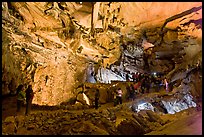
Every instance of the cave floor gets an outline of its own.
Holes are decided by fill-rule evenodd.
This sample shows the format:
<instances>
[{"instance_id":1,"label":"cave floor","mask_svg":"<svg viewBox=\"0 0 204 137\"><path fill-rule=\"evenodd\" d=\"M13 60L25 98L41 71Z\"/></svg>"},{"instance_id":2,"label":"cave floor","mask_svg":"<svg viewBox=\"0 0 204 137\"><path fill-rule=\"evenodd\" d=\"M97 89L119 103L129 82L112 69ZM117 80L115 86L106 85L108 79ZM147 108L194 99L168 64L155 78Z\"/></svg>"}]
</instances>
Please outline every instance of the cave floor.
<instances>
[{"instance_id":1,"label":"cave floor","mask_svg":"<svg viewBox=\"0 0 204 137\"><path fill-rule=\"evenodd\" d=\"M198 111L197 110L196 108L189 108L189 109L181 111L175 114L164 114L160 115L163 120L165 121L170 120L170 122L169 123L162 126L162 127L157 130L146 134L147 135L201 135L202 133L202 110ZM25 111L25 107L22 108L21 112L17 113L16 110L16 96L11 96L4 99L2 101L2 120L6 120L4 119L9 116L24 115ZM114 108L113 103L106 103L108 104L100 105L100 106L98 110L96 110L93 108L86 110L89 111L98 111L109 108ZM123 107L124 109L132 102L128 101L124 101L122 105L118 105L117 107ZM40 110L33 108L31 113L36 113L34 112L41 111L45 112L48 110ZM81 110L69 110L77 113L81 113L83 111ZM138 99L148 96L144 94L140 96L139 95ZM161 94L165 94L167 93L161 92ZM200 103L201 109L202 107L202 103ZM157 94L159 93L155 93L153 94ZM151 94L150 92L149 97Z\"/></svg>"},{"instance_id":2,"label":"cave floor","mask_svg":"<svg viewBox=\"0 0 204 137\"><path fill-rule=\"evenodd\" d=\"M14 96L9 96L5 98L2 99L2 120L6 120L4 119L9 116L24 115L25 113L25 106L22 107L20 112L16 112L17 108L17 97L16 95ZM101 105L100 103L99 106L99 110L106 108L108 108L113 107L113 103L108 103ZM137 99L139 99L145 96L147 96L147 94L144 94L137 97ZM130 101L124 101L123 104L125 104L132 103ZM32 112L38 111L38 109L34 108L32 108ZM152 93L155 94L166 94L163 92L159 92L161 93ZM151 95L151 93L147 93L149 94L150 97ZM89 110L94 110L93 108ZM76 110L79 111L81 110Z\"/></svg>"},{"instance_id":3,"label":"cave floor","mask_svg":"<svg viewBox=\"0 0 204 137\"><path fill-rule=\"evenodd\" d=\"M170 119L173 121L163 126L159 129L146 134L147 135L202 135L202 111L195 111L195 109L194 108L190 108L190 109L179 112L173 115L171 114L166 114L161 117L164 120Z\"/></svg>"}]
</instances>

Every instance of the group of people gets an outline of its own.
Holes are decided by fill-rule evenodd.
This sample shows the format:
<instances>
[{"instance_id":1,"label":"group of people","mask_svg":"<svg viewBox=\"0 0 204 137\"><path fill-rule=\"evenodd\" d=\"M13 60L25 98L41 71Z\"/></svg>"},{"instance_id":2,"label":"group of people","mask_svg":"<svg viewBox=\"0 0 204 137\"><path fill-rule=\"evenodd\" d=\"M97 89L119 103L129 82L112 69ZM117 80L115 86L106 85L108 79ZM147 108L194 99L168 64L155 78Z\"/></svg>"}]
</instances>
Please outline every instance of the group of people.
<instances>
[{"instance_id":1,"label":"group of people","mask_svg":"<svg viewBox=\"0 0 204 137\"><path fill-rule=\"evenodd\" d=\"M26 110L25 114L27 115L30 114L32 104L33 96L34 98L34 93L32 89L32 85L29 85L26 90L24 90L24 86L22 84L18 86L17 91L17 112L20 112L21 111L21 107L25 104L26 104Z\"/></svg>"},{"instance_id":2,"label":"group of people","mask_svg":"<svg viewBox=\"0 0 204 137\"><path fill-rule=\"evenodd\" d=\"M136 95L147 93L149 93L149 91L152 86L152 84L155 84L157 88L157 91L159 91L161 86L165 86L166 92L169 92L169 84L166 78L165 77L163 81L160 77L159 79L154 77L154 76L146 74L148 73L143 73L135 72L137 73L132 73L132 80L129 76L129 74L126 75L126 79L128 82L126 89L127 91L128 99L130 100L134 100L136 97ZM114 106L119 105L117 104L122 104L123 92L121 88L120 87L115 90L114 99ZM97 109L99 108L99 102L100 94L99 89L95 89L94 108ZM82 83L81 85L76 88L82 87L82 94L84 91L84 86Z\"/></svg>"},{"instance_id":3,"label":"group of people","mask_svg":"<svg viewBox=\"0 0 204 137\"><path fill-rule=\"evenodd\" d=\"M163 85L165 88L166 92L169 92L169 83L166 77L163 79L160 77L159 77L152 75L148 75L147 73L143 73L135 72L137 73L132 73L132 79L130 79L130 77L128 73L127 72L126 79L129 83L126 88L129 95L128 99L133 100L135 99L136 94L140 94L149 93L150 88L154 86L156 87L156 90L157 92L161 90L160 89Z\"/></svg>"},{"instance_id":4,"label":"group of people","mask_svg":"<svg viewBox=\"0 0 204 137\"><path fill-rule=\"evenodd\" d=\"M140 94L149 93L150 88L154 86L151 85L155 84L156 86L156 90L157 92L161 90L160 89L163 85L165 88L166 92L169 92L169 84L166 77L164 79L158 78L155 77L146 73L142 73L136 72L138 73L133 73L132 78L132 80L130 80L128 76L126 77L128 82L127 86L126 87L128 97L127 98L132 101L136 98L136 96ZM123 92L120 87L115 91L114 102L114 106L119 105L117 104L122 104L122 98ZM96 94L95 97L95 107L97 110L98 106L98 94ZM97 91L99 92L98 89Z\"/></svg>"}]
</instances>

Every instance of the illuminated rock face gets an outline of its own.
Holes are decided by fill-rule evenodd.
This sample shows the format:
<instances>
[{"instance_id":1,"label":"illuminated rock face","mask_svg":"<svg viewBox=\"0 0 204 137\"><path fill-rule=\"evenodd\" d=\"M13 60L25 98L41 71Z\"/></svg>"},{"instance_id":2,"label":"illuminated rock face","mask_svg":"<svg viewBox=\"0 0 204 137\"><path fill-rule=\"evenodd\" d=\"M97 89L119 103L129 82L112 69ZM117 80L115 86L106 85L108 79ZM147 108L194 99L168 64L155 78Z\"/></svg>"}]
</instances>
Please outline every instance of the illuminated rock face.
<instances>
[{"instance_id":1,"label":"illuminated rock face","mask_svg":"<svg viewBox=\"0 0 204 137\"><path fill-rule=\"evenodd\" d=\"M102 68L101 67L98 71L98 73L96 77L97 77L97 81L101 82L102 83L111 83L111 81L126 81L126 79L118 74L113 72L114 71L112 71L108 69Z\"/></svg>"},{"instance_id":2,"label":"illuminated rock face","mask_svg":"<svg viewBox=\"0 0 204 137\"><path fill-rule=\"evenodd\" d=\"M189 60L193 60L189 63L184 64L183 66L192 66L198 63L202 62L201 56L197 56L197 53L201 53L202 34L202 30L196 21L202 20L201 13L202 9L167 23L162 34L157 26L161 27L166 19L194 7L198 7L203 4L198 2L188 3L138 3L111 3L109 9L110 14L106 13L108 9L106 3L101 3L100 12L101 16L106 15L103 17L108 19L103 25L104 32L100 32L97 26L100 26L97 22L101 23L101 17L96 23L96 31L94 39L89 34L90 28L87 28L82 22L90 21L91 15L89 11L90 5L81 5L74 2L64 4L55 2L54 3L36 2L24 2L20 3L16 2L12 3L2 2L2 94L15 94L15 90L18 85L22 84L26 85L31 84L35 93L33 103L41 105L56 105L75 96L75 88L80 84L86 81L91 82L97 81L107 83L111 80L119 80L123 81L127 72L139 71L143 70L145 63L149 63L149 69L153 71L163 71L170 72L169 77L173 76L180 64ZM96 78L87 79L87 69L90 62L94 63ZM164 59L165 53L161 56L157 56L151 51L152 49L156 52L173 51L179 51L170 56L167 55L168 59ZM144 51L141 46L144 35L147 41L155 46ZM144 53L149 55L149 60L146 62L142 61ZM107 68L108 75L111 74L111 78L104 78L106 73L101 67ZM106 7L103 13L101 7ZM111 20L114 17L116 21ZM187 54L182 56L183 52ZM154 59L158 57L158 61Z\"/></svg>"},{"instance_id":3,"label":"illuminated rock face","mask_svg":"<svg viewBox=\"0 0 204 137\"><path fill-rule=\"evenodd\" d=\"M182 80L180 85L179 86L174 88L172 92L167 93L166 92L167 96L161 96L150 97L147 99L140 99L134 102L133 101L132 107L131 105L133 111L138 112L142 110L151 110L155 112L161 111L161 107L163 110L163 112L170 114L174 114L183 110L193 107L197 107L196 100L197 102L197 99L195 93L196 92L195 87L193 83L193 79L192 78L196 75L191 72L191 74L187 75L185 74L187 73L181 74L180 73L181 77L177 77L177 79L174 78L174 80ZM193 97L192 95L193 93Z\"/></svg>"},{"instance_id":4,"label":"illuminated rock face","mask_svg":"<svg viewBox=\"0 0 204 137\"><path fill-rule=\"evenodd\" d=\"M184 11L191 9L191 8L201 6L201 3L197 2L199 3L186 2L184 3L174 2L136 2L132 3L123 3L120 10L125 11L121 13L124 17L126 21L130 24L145 26L152 26L160 24L166 19L170 17L183 12ZM176 27L179 23L180 19L176 20L172 23L168 24L169 27ZM194 16L194 19L200 19L202 14L198 14ZM190 19L189 18L185 18L187 19L182 20L182 22L185 22ZM202 13L202 10L200 10L199 13ZM170 10L171 10L171 12L167 11ZM189 14L188 17L190 16Z\"/></svg>"}]
</instances>

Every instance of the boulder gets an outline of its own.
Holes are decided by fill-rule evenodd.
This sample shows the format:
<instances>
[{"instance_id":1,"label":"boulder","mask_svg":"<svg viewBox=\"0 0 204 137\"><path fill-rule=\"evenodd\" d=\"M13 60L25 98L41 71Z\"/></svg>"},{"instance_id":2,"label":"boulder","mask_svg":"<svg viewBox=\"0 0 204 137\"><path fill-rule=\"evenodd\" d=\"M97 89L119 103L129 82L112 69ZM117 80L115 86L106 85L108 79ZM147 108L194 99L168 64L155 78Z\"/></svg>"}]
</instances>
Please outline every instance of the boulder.
<instances>
[{"instance_id":1,"label":"boulder","mask_svg":"<svg viewBox=\"0 0 204 137\"><path fill-rule=\"evenodd\" d=\"M104 130L100 129L99 131L99 128L95 127L96 126L91 123L87 121L83 121L85 122L80 122L73 125L71 129L71 130L73 133L74 134L89 135L93 134L108 135L108 133ZM92 133L93 132L95 133Z\"/></svg>"},{"instance_id":2,"label":"boulder","mask_svg":"<svg viewBox=\"0 0 204 137\"><path fill-rule=\"evenodd\" d=\"M132 117L135 118L135 119L145 130L146 128L149 129L148 127L148 123L147 123L146 119L142 118L144 117L139 117L139 115L133 114L132 113Z\"/></svg>"},{"instance_id":3,"label":"boulder","mask_svg":"<svg viewBox=\"0 0 204 137\"><path fill-rule=\"evenodd\" d=\"M5 124L14 123L15 123L15 117L13 116L10 116L6 117L6 119L4 121Z\"/></svg>"},{"instance_id":4,"label":"boulder","mask_svg":"<svg viewBox=\"0 0 204 137\"><path fill-rule=\"evenodd\" d=\"M151 122L154 122L163 123L162 119L155 113L153 111L149 110L146 111L146 112L149 118L150 123Z\"/></svg>"},{"instance_id":5,"label":"boulder","mask_svg":"<svg viewBox=\"0 0 204 137\"><path fill-rule=\"evenodd\" d=\"M142 126L137 122L133 120L129 119L125 119L127 120L123 120L117 127L118 132L123 135L142 135L144 134L144 130Z\"/></svg>"}]
</instances>

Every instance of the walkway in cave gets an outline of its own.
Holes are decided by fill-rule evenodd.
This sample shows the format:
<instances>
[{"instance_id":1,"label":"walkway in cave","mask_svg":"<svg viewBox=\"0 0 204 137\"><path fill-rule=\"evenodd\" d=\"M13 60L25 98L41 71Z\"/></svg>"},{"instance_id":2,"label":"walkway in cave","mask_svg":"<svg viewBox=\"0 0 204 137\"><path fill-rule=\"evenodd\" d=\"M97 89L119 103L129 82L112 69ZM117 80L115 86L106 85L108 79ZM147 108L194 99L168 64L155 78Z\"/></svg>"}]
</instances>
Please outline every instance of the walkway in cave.
<instances>
[{"instance_id":1,"label":"walkway in cave","mask_svg":"<svg viewBox=\"0 0 204 137\"><path fill-rule=\"evenodd\" d=\"M146 135L202 135L202 111L195 111L194 107L189 109L184 111L180 113L180 112L174 115L165 115L164 114L163 119L173 119L175 116L176 120L167 124L156 131L153 131L149 133L145 134ZM203 105L201 104L200 104L201 106Z\"/></svg>"},{"instance_id":2,"label":"walkway in cave","mask_svg":"<svg viewBox=\"0 0 204 137\"><path fill-rule=\"evenodd\" d=\"M25 105L24 108L23 106L21 111L17 113L16 111L17 107L16 104L17 100L17 96L10 96L3 98L2 103L2 119L3 121L6 117L11 116L20 115L24 115L25 113ZM134 101L138 100L142 98L150 98L151 96L158 95L165 95L163 94L169 95L163 90L159 91L161 92L154 92L146 93L139 95L137 95L135 100ZM39 106L33 105L31 113L36 111L43 110L43 111L52 110L62 109L62 107L50 106ZM97 110L114 107L113 104L113 102L109 103L103 104L99 104L99 109ZM132 104L132 101L124 100L122 105L123 107L123 104L128 105L128 104ZM94 108L86 108L88 109L95 110ZM171 94L170 92L169 94ZM79 110L81 110L80 108ZM73 109L72 111L74 111Z\"/></svg>"},{"instance_id":3,"label":"walkway in cave","mask_svg":"<svg viewBox=\"0 0 204 137\"><path fill-rule=\"evenodd\" d=\"M159 129L155 131L153 131L147 134L148 135L170 135L174 134L175 135L177 134L182 135L189 134L194 135L192 134L200 135L202 132L202 122L201 124L202 118L202 110L197 112L196 108L189 108L189 109L179 112L174 115L170 114L160 115L162 119L166 119L166 120L170 119L173 121L163 126ZM5 120L6 117L11 116L20 115L24 115L25 111L25 107L24 106L21 112L17 114L16 111L16 96L10 96L5 98L2 101L2 120ZM92 112L98 111L105 110L108 108L113 109L111 108L117 108L128 109L127 107L133 102L129 101L124 101L122 105L118 105L115 107L113 105L113 103L109 103L101 105L98 110L93 109L95 108L86 109L87 111ZM169 95L163 90L159 91L161 92L155 92L147 93L143 94L136 99L137 100L146 98L150 98L156 95ZM45 109L41 109L44 107L33 107L31 114L40 111L44 113L48 112L48 110L59 109L56 107L48 107ZM83 112L83 108L78 110L69 110L71 111L78 114ZM199 105L202 106L202 104Z\"/></svg>"}]
</instances>

